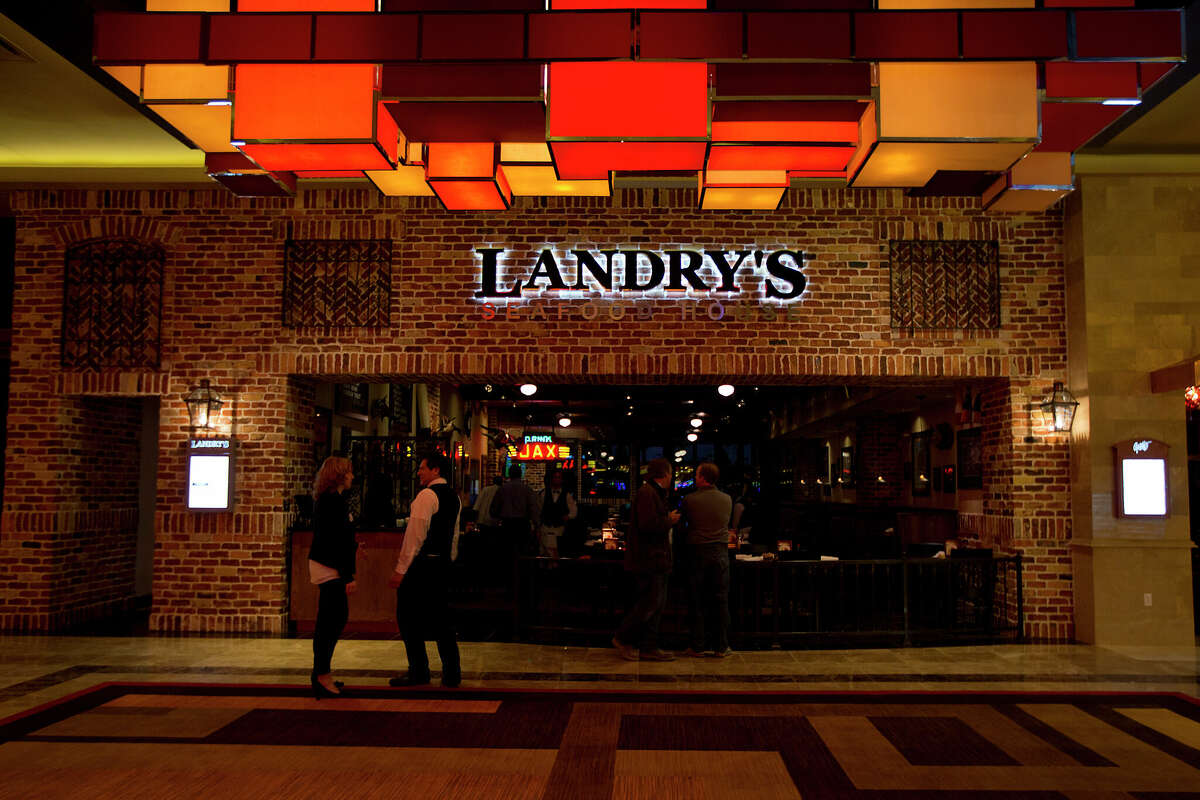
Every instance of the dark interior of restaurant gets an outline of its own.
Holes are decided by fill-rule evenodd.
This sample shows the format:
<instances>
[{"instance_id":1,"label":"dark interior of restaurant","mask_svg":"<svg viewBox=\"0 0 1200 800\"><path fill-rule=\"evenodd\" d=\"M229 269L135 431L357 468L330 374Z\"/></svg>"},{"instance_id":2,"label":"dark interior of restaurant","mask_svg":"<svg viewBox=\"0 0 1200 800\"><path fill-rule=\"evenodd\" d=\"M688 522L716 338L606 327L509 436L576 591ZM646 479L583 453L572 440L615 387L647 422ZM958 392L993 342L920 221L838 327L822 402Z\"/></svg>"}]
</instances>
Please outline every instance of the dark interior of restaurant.
<instances>
[{"instance_id":1,"label":"dark interior of restaurant","mask_svg":"<svg viewBox=\"0 0 1200 800\"><path fill-rule=\"evenodd\" d=\"M960 609L960 600L938 597L934 625L995 633L993 622L1014 623L1009 610L992 608L991 599L1000 595L1005 608L1015 600L993 588L1020 567L959 536L959 514L982 514L984 491L984 424L987 381L893 385L792 386L475 384L435 387L417 383L319 384L312 463L339 452L352 460L356 478L349 495L360 529L384 550L405 524L409 503L419 489L415 469L422 453L437 449L453 457L452 483L463 498L457 591L464 637L597 641L622 600L621 559L631 500L652 459L665 458L673 465L672 504L694 489L695 468L708 461L720 469L717 487L731 496L740 519L731 521L731 555L735 565L734 592L755 592L733 603L745 646L779 646L792 626L810 633L906 635L898 601L870 611L857 597L899 597L907 559L962 570L960 555L988 558L988 577L972 579L987 587L988 605L947 620L948 602ZM552 554L530 550L513 555L488 544L494 535L479 497L498 477L509 476L514 464L527 487L540 494L557 470L578 506ZM824 587L765 587L763 566L820 567ZM351 619L351 628L364 634L388 632L388 598L380 596L378 621ZM304 582L293 575L293 625L305 629ZM820 623L787 623L783 613L812 615L821 602L828 606ZM298 495L294 531L306 528L304 497ZM303 560L303 535L293 539L293 564ZM925 577L941 593L949 575ZM788 602L762 618L778 597Z\"/></svg>"}]
</instances>

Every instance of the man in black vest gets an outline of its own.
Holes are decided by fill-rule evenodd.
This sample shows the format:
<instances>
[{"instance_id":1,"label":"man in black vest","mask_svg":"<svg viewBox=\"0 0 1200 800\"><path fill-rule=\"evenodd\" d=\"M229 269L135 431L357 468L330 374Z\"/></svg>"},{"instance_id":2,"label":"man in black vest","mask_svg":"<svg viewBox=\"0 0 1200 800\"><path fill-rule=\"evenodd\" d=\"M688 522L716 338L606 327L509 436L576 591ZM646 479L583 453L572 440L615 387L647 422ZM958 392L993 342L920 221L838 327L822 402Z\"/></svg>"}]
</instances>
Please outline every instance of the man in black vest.
<instances>
[{"instance_id":1,"label":"man in black vest","mask_svg":"<svg viewBox=\"0 0 1200 800\"><path fill-rule=\"evenodd\" d=\"M435 639L442 666L442 685L456 688L461 682L459 650L448 605L447 590L451 562L456 556L460 502L457 494L442 475L449 475L450 464L448 458L438 452L421 459L417 472L422 488L413 501L397 564L388 585L397 589L397 621L406 650L409 667L407 674L389 679L390 686L409 686L429 684L431 675L425 641Z\"/></svg>"},{"instance_id":2,"label":"man in black vest","mask_svg":"<svg viewBox=\"0 0 1200 800\"><path fill-rule=\"evenodd\" d=\"M540 543L539 556L557 558L559 554L559 545L567 524L576 518L579 510L573 494L564 488L564 476L561 470L555 469L550 473L548 483L542 494L540 517Z\"/></svg>"}]
</instances>

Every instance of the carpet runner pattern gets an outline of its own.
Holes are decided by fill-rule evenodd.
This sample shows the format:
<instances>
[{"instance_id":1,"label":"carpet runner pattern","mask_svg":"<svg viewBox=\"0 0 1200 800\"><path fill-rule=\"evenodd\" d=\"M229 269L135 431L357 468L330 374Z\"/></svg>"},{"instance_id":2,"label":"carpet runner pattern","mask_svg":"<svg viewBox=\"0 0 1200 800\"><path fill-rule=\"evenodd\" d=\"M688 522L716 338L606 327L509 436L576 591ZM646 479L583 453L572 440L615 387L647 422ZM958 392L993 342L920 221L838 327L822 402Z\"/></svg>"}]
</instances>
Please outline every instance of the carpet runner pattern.
<instances>
[{"instance_id":1,"label":"carpet runner pattern","mask_svg":"<svg viewBox=\"0 0 1200 800\"><path fill-rule=\"evenodd\" d=\"M1183 695L1148 693L731 693L361 689L342 699L316 701L298 687L108 683L0 723L0 798L355 798L619 800L688 798L897 799L937 798L1200 799L1200 703Z\"/></svg>"}]
</instances>

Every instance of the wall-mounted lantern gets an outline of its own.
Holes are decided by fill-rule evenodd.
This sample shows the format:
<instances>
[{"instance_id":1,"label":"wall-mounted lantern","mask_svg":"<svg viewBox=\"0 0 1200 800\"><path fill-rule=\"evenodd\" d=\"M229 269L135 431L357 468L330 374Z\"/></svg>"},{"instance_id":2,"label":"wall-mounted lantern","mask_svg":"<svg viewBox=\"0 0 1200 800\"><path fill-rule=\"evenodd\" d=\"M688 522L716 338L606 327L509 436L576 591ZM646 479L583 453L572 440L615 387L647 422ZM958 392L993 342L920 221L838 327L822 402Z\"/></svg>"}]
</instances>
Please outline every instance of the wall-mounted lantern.
<instances>
[{"instance_id":1,"label":"wall-mounted lantern","mask_svg":"<svg viewBox=\"0 0 1200 800\"><path fill-rule=\"evenodd\" d=\"M1071 430L1076 410L1079 404L1061 381L1056 381L1050 394L1040 405L1041 410L1050 422L1055 432L1066 432Z\"/></svg>"},{"instance_id":2,"label":"wall-mounted lantern","mask_svg":"<svg viewBox=\"0 0 1200 800\"><path fill-rule=\"evenodd\" d=\"M216 428L220 415L220 411L224 404L220 394L210 387L209 379L201 379L199 387L193 389L183 398L187 407L190 427L193 435L202 432L211 432Z\"/></svg>"}]
</instances>

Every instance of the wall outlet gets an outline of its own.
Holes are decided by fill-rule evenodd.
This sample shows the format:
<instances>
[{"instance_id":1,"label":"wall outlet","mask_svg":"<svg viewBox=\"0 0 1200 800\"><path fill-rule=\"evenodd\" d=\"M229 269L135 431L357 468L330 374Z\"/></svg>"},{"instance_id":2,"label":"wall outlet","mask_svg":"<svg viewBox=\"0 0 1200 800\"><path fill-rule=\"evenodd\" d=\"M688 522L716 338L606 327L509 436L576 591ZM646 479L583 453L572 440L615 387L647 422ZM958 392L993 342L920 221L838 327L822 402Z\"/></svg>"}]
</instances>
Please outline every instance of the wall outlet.
<instances>
[{"instance_id":1,"label":"wall outlet","mask_svg":"<svg viewBox=\"0 0 1200 800\"><path fill-rule=\"evenodd\" d=\"M1143 598L1144 602L1144 606L1148 607L1152 606L1152 593L1144 593Z\"/></svg>"}]
</instances>

